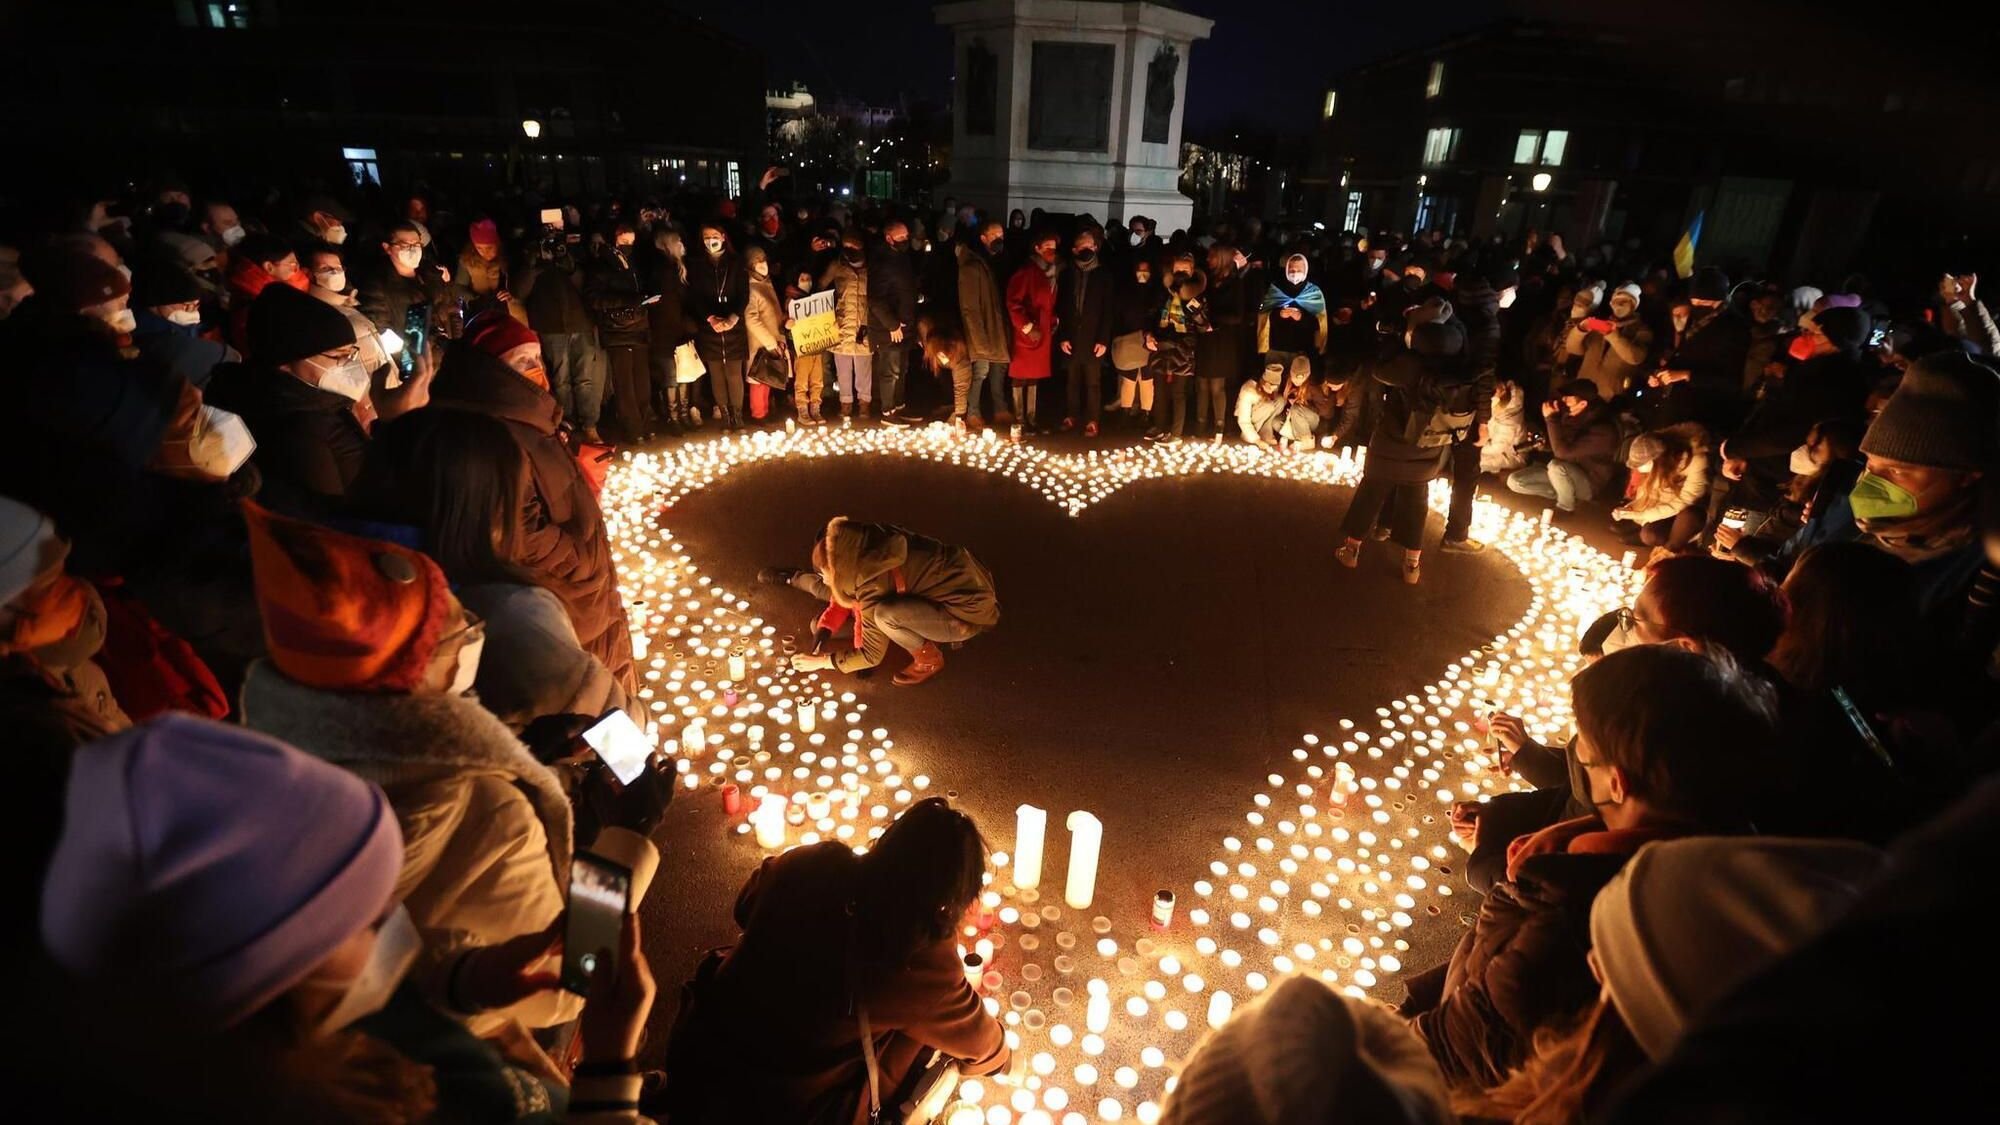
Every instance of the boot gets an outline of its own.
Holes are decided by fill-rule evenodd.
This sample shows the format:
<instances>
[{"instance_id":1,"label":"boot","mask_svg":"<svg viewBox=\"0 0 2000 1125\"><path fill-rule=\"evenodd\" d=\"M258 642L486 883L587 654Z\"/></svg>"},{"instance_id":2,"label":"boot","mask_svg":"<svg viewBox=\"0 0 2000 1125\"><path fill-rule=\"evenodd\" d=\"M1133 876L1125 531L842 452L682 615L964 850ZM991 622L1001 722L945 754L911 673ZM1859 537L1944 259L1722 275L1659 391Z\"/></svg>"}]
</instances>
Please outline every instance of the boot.
<instances>
[{"instance_id":1,"label":"boot","mask_svg":"<svg viewBox=\"0 0 2000 1125\"><path fill-rule=\"evenodd\" d=\"M912 663L892 678L892 683L898 686L914 686L927 680L941 670L944 664L943 652L933 643L927 642L912 654Z\"/></svg>"}]
</instances>

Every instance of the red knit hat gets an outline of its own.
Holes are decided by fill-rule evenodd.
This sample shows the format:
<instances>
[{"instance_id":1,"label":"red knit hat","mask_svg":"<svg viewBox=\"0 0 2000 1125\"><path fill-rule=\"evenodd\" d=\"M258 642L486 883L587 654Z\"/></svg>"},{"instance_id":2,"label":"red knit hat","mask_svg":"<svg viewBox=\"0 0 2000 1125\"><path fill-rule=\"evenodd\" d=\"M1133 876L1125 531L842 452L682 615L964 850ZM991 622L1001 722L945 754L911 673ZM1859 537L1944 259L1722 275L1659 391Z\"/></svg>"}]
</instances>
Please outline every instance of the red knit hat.
<instances>
[{"instance_id":1,"label":"red knit hat","mask_svg":"<svg viewBox=\"0 0 2000 1125\"><path fill-rule=\"evenodd\" d=\"M93 254L73 250L48 257L29 277L35 288L66 312L77 312L131 294L131 284L122 271Z\"/></svg>"},{"instance_id":2,"label":"red knit hat","mask_svg":"<svg viewBox=\"0 0 2000 1125\"><path fill-rule=\"evenodd\" d=\"M254 587L261 614L270 662L288 678L310 687L344 691L409 692L420 686L450 611L448 584L439 567L424 554L390 543L362 538L278 515L248 501L242 504L249 532Z\"/></svg>"},{"instance_id":3,"label":"red knit hat","mask_svg":"<svg viewBox=\"0 0 2000 1125\"><path fill-rule=\"evenodd\" d=\"M468 328L468 338L474 346L497 358L504 358L508 352L522 346L539 344L539 336L523 323L496 309L476 318Z\"/></svg>"},{"instance_id":4,"label":"red knit hat","mask_svg":"<svg viewBox=\"0 0 2000 1125\"><path fill-rule=\"evenodd\" d=\"M495 246L499 244L500 238L496 223L491 219L481 219L469 224L469 239L474 245Z\"/></svg>"}]
</instances>

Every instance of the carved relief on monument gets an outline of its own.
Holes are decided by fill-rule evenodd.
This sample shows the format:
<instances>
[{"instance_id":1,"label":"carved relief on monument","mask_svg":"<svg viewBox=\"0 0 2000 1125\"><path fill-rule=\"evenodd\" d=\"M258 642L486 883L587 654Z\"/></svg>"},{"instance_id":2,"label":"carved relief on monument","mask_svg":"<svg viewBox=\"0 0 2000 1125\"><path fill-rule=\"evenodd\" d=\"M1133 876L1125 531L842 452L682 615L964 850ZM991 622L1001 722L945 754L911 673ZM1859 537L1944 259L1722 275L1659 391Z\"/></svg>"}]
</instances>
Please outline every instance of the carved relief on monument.
<instances>
[{"instance_id":1,"label":"carved relief on monument","mask_svg":"<svg viewBox=\"0 0 2000 1125\"><path fill-rule=\"evenodd\" d=\"M1027 144L1033 149L1108 152L1115 50L1110 44L1038 41L1032 45Z\"/></svg>"},{"instance_id":2,"label":"carved relief on monument","mask_svg":"<svg viewBox=\"0 0 2000 1125\"><path fill-rule=\"evenodd\" d=\"M965 98L965 130L968 136L992 136L996 132L998 67L996 54L981 40L976 38L966 45L963 75Z\"/></svg>"},{"instance_id":3,"label":"carved relief on monument","mask_svg":"<svg viewBox=\"0 0 2000 1125\"><path fill-rule=\"evenodd\" d=\"M1176 98L1175 87L1180 58L1172 44L1161 44L1148 65L1141 138L1142 142L1166 144L1170 139L1171 124Z\"/></svg>"}]
</instances>

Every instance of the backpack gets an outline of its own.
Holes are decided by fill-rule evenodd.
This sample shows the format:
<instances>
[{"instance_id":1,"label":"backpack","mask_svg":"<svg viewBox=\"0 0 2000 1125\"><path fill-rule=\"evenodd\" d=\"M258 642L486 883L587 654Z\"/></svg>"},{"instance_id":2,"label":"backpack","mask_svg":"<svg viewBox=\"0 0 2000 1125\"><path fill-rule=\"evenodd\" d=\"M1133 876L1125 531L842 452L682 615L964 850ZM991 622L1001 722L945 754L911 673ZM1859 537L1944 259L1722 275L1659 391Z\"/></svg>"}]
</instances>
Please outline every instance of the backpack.
<instances>
[{"instance_id":1,"label":"backpack","mask_svg":"<svg viewBox=\"0 0 2000 1125\"><path fill-rule=\"evenodd\" d=\"M1462 379L1453 381L1430 383L1426 397L1430 409L1426 411L1422 402L1410 412L1404 439L1421 448L1440 448L1464 439L1472 427L1478 403L1479 393L1477 379Z\"/></svg>"}]
</instances>

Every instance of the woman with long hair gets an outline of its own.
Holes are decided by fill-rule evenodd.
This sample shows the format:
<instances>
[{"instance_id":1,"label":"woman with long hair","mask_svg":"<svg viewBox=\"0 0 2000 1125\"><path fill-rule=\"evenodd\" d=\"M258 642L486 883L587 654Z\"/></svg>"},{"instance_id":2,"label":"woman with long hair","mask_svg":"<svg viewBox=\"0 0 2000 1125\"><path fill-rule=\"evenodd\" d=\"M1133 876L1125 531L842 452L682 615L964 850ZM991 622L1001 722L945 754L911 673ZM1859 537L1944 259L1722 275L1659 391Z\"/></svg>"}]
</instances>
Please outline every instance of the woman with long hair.
<instances>
[{"instance_id":1,"label":"woman with long hair","mask_svg":"<svg viewBox=\"0 0 2000 1125\"><path fill-rule=\"evenodd\" d=\"M1634 477L1625 500L1611 512L1614 527L1626 543L1650 546L1663 554L1683 550L1701 530L1705 519L1711 460L1711 439L1705 427L1691 421L1640 435L1632 441L1625 460Z\"/></svg>"}]
</instances>

